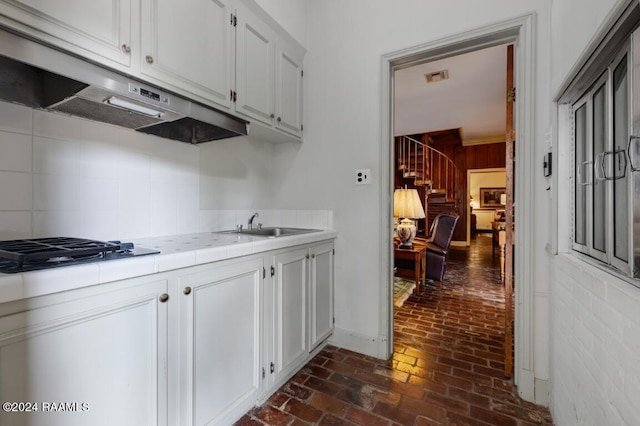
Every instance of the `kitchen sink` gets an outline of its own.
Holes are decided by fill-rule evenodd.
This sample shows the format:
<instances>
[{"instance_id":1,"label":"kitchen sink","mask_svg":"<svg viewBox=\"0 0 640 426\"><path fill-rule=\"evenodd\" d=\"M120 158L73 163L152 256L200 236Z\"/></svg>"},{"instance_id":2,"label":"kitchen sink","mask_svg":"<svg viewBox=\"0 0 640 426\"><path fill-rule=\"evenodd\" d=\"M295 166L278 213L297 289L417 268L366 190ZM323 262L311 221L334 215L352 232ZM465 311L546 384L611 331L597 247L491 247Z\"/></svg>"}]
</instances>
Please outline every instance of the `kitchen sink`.
<instances>
[{"instance_id":1,"label":"kitchen sink","mask_svg":"<svg viewBox=\"0 0 640 426\"><path fill-rule=\"evenodd\" d=\"M240 231L235 230L229 231L223 231L223 233L236 233L242 235L264 236L273 238L278 237L294 235L313 232L318 232L321 230L313 229L301 228L279 227L263 227L259 229L258 228L249 230L247 229L243 229Z\"/></svg>"}]
</instances>

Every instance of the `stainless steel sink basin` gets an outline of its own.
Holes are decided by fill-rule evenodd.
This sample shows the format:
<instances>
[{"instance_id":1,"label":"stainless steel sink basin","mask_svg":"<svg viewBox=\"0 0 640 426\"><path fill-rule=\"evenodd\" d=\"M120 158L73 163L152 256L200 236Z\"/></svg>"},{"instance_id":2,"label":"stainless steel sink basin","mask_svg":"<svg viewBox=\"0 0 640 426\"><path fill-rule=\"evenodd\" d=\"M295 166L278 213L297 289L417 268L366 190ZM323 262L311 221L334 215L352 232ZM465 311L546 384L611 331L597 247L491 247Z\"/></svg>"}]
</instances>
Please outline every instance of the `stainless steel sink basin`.
<instances>
[{"instance_id":1,"label":"stainless steel sink basin","mask_svg":"<svg viewBox=\"0 0 640 426\"><path fill-rule=\"evenodd\" d=\"M242 229L241 231L222 231L225 233L236 233L240 235L249 235L271 237L277 237L301 234L306 233L315 232L319 232L319 230L315 229L300 228L280 227L262 227L264 228L250 230L246 229Z\"/></svg>"}]
</instances>

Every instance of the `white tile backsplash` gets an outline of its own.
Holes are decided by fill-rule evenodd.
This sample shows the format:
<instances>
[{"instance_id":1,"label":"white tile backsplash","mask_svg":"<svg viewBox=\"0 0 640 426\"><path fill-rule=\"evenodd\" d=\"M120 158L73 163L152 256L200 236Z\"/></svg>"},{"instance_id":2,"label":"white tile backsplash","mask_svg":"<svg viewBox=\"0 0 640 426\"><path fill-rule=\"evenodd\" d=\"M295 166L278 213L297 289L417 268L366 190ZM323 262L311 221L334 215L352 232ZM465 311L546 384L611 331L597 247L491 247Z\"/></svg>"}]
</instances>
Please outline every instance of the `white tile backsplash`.
<instances>
[{"instance_id":1,"label":"white tile backsplash","mask_svg":"<svg viewBox=\"0 0 640 426\"><path fill-rule=\"evenodd\" d=\"M38 110L33 110L33 135L57 139L72 141L82 141L82 123L86 120L81 120L64 115Z\"/></svg>"},{"instance_id":2,"label":"white tile backsplash","mask_svg":"<svg viewBox=\"0 0 640 426\"><path fill-rule=\"evenodd\" d=\"M101 178L87 177L79 180L78 197L76 208L83 211L90 210L94 211L96 210L114 213L118 212L119 188L119 180L112 178Z\"/></svg>"},{"instance_id":3,"label":"white tile backsplash","mask_svg":"<svg viewBox=\"0 0 640 426\"><path fill-rule=\"evenodd\" d=\"M201 145L192 145L163 139L122 128L0 102L0 239L58 236L84 237L104 240L141 238L235 229L238 224L245 226L252 213L260 213L253 223L268 226L292 226L328 229L332 227L333 216L331 211L262 209L258 206L268 199L269 177L267 167L257 172L249 166L254 162L256 143L240 138L233 143L217 142ZM238 205L239 209L219 208L230 205Z\"/></svg>"},{"instance_id":4,"label":"white tile backsplash","mask_svg":"<svg viewBox=\"0 0 640 426\"><path fill-rule=\"evenodd\" d=\"M153 236L150 218L151 216L151 208L147 209L141 209L137 210L133 209L120 209L118 214L119 220L119 231L118 238L123 240Z\"/></svg>"},{"instance_id":5,"label":"white tile backsplash","mask_svg":"<svg viewBox=\"0 0 640 426\"><path fill-rule=\"evenodd\" d=\"M0 170L5 171L31 172L32 168L32 137L29 135L0 131L0 160Z\"/></svg>"},{"instance_id":6,"label":"white tile backsplash","mask_svg":"<svg viewBox=\"0 0 640 426\"><path fill-rule=\"evenodd\" d=\"M81 161L81 142L77 141L46 138L37 136L33 138L33 171L36 173L42 173L69 176L78 176L82 174Z\"/></svg>"},{"instance_id":7,"label":"white tile backsplash","mask_svg":"<svg viewBox=\"0 0 640 426\"><path fill-rule=\"evenodd\" d=\"M32 209L32 175L29 173L13 172L0 172L0 211L23 211Z\"/></svg>"},{"instance_id":8,"label":"white tile backsplash","mask_svg":"<svg viewBox=\"0 0 640 426\"><path fill-rule=\"evenodd\" d=\"M34 210L39 211L67 211L81 208L79 203L81 202L80 187L82 180L76 176L65 176L42 174L33 174L33 194Z\"/></svg>"},{"instance_id":9,"label":"white tile backsplash","mask_svg":"<svg viewBox=\"0 0 640 426\"><path fill-rule=\"evenodd\" d=\"M151 210L151 183L147 181L131 181L120 179L119 182L119 197L118 202L119 210L124 212L140 210Z\"/></svg>"},{"instance_id":10,"label":"white tile backsplash","mask_svg":"<svg viewBox=\"0 0 640 426\"><path fill-rule=\"evenodd\" d=\"M118 210L88 210L80 212L79 235L84 238L100 240L113 240L119 238L119 229Z\"/></svg>"},{"instance_id":11,"label":"white tile backsplash","mask_svg":"<svg viewBox=\"0 0 640 426\"><path fill-rule=\"evenodd\" d=\"M8 240L29 238L32 233L32 215L31 211L0 211L0 240Z\"/></svg>"},{"instance_id":12,"label":"white tile backsplash","mask_svg":"<svg viewBox=\"0 0 640 426\"><path fill-rule=\"evenodd\" d=\"M54 237L59 236L80 238L84 238L83 231L80 226L81 220L81 213L76 210L70 210L66 211L34 211L33 216L33 232L35 237Z\"/></svg>"},{"instance_id":13,"label":"white tile backsplash","mask_svg":"<svg viewBox=\"0 0 640 426\"><path fill-rule=\"evenodd\" d=\"M82 143L80 150L80 174L83 176L105 178L117 178L119 154L118 144L101 141L86 141Z\"/></svg>"},{"instance_id":14,"label":"white tile backsplash","mask_svg":"<svg viewBox=\"0 0 640 426\"><path fill-rule=\"evenodd\" d=\"M4 102L0 102L0 130L31 135L33 126L33 109L19 105Z\"/></svg>"}]
</instances>

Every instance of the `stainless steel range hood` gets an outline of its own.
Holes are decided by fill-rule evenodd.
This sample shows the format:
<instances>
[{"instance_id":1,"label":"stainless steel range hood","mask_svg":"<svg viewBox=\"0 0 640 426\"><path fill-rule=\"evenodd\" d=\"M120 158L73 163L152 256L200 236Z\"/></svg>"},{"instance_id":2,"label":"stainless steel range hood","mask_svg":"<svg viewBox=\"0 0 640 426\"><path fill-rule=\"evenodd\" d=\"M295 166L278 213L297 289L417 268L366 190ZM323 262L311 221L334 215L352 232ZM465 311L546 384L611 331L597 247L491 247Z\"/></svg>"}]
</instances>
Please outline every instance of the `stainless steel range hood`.
<instances>
[{"instance_id":1,"label":"stainless steel range hood","mask_svg":"<svg viewBox=\"0 0 640 426\"><path fill-rule=\"evenodd\" d=\"M22 104L30 107L53 111L128 128L165 138L194 144L248 134L246 122L209 107L101 67L78 58L0 30L0 100Z\"/></svg>"}]
</instances>

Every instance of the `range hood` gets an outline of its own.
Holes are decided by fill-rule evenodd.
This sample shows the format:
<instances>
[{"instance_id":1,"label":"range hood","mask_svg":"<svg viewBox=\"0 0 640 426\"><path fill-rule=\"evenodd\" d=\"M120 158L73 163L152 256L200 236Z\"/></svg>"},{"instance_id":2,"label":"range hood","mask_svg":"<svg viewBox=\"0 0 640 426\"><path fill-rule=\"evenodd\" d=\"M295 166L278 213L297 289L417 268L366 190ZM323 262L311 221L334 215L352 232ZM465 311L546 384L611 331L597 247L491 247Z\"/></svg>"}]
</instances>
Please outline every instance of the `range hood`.
<instances>
[{"instance_id":1,"label":"range hood","mask_svg":"<svg viewBox=\"0 0 640 426\"><path fill-rule=\"evenodd\" d=\"M17 103L28 106L111 124L170 139L193 144L243 135L247 135L247 122L175 94L165 91L73 56L0 30L0 100Z\"/></svg>"}]
</instances>

